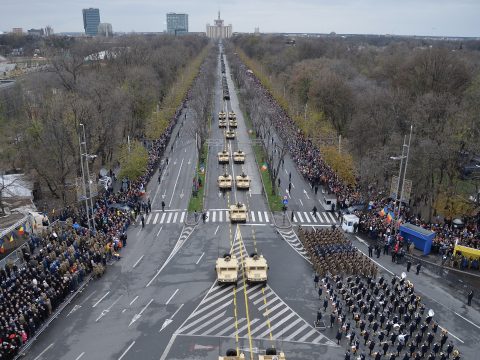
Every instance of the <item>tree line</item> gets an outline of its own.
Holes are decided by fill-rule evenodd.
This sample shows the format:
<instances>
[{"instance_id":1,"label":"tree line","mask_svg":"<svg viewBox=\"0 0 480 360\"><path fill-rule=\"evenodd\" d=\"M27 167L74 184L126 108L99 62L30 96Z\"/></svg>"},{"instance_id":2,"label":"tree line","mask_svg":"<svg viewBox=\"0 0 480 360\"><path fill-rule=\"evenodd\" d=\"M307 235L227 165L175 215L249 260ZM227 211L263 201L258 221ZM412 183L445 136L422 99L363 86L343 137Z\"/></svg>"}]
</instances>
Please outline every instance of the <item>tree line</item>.
<instances>
[{"instance_id":1,"label":"tree line","mask_svg":"<svg viewBox=\"0 0 480 360\"><path fill-rule=\"evenodd\" d=\"M196 36L143 36L132 35L111 39L78 39L67 41L51 42L41 50L49 60L48 70L23 77L12 90L0 92L0 131L1 167L5 169L20 168L29 173L40 183L42 189L48 189L45 195L60 200L64 206L68 201L67 194L80 170L79 139L82 123L85 127L88 150L97 157L91 167L97 170L101 167L113 168L119 159L120 149L127 141L127 137L133 140L144 140L148 138L148 125L157 119L156 115L174 84L180 93L184 92L185 82L178 81L187 67L202 51L208 43L206 39ZM179 106L172 101L167 106Z\"/></svg>"},{"instance_id":2,"label":"tree line","mask_svg":"<svg viewBox=\"0 0 480 360\"><path fill-rule=\"evenodd\" d=\"M407 178L413 180L413 194L410 203L428 220L437 214L455 216L473 210L464 195L474 191L472 181L461 180L461 168L480 152L480 54L478 41L448 41L385 37L352 37L296 38L294 43L282 36L235 36L232 43L252 61L249 65L296 122L319 146L336 144L342 134L342 148L354 156L356 177L366 195L371 188L388 192L392 175L398 173L398 163L388 159L401 153L403 139L412 124L414 128Z\"/></svg>"}]
</instances>

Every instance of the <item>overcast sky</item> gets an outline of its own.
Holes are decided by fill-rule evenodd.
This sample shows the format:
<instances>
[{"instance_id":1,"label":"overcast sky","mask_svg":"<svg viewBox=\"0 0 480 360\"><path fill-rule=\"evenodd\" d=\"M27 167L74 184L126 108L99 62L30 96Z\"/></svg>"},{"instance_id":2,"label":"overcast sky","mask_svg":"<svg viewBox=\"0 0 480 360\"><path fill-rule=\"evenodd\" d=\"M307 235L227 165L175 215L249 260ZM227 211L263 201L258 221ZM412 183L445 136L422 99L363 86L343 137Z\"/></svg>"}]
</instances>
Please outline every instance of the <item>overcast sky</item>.
<instances>
[{"instance_id":1,"label":"overcast sky","mask_svg":"<svg viewBox=\"0 0 480 360\"><path fill-rule=\"evenodd\" d=\"M480 0L221 0L30 0L0 0L0 31L10 31L14 27L21 27L25 29L44 27L48 24L52 26L55 32L83 32L82 8L99 7L101 21L111 23L114 31L147 31L158 32L166 29L166 12L184 12L189 14L189 31L205 31L206 22L212 23L219 9L226 24L232 24L234 32L253 32L255 27L260 27L260 32L285 32L328 33L332 31L339 33L401 34L410 35L463 36L480 37Z\"/></svg>"}]
</instances>

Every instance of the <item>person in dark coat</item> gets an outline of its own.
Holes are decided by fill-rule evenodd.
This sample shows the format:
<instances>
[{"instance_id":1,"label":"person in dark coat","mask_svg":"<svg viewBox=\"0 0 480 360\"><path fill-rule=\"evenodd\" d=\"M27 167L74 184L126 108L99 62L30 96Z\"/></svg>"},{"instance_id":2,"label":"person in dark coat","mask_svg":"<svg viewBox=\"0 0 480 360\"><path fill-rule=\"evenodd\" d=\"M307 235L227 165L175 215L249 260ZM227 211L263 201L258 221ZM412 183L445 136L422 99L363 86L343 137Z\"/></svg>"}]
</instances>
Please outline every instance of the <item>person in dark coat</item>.
<instances>
[{"instance_id":1,"label":"person in dark coat","mask_svg":"<svg viewBox=\"0 0 480 360\"><path fill-rule=\"evenodd\" d=\"M330 327L332 328L335 321L335 316L334 314L330 314Z\"/></svg>"},{"instance_id":2,"label":"person in dark coat","mask_svg":"<svg viewBox=\"0 0 480 360\"><path fill-rule=\"evenodd\" d=\"M418 276L421 269L421 265L422 266L420 262L418 265L417 263L416 270L416 276L417 274Z\"/></svg>"},{"instance_id":3,"label":"person in dark coat","mask_svg":"<svg viewBox=\"0 0 480 360\"><path fill-rule=\"evenodd\" d=\"M369 355L372 355L373 350L375 347L375 341L371 340L368 346L369 350Z\"/></svg>"},{"instance_id":4,"label":"person in dark coat","mask_svg":"<svg viewBox=\"0 0 480 360\"><path fill-rule=\"evenodd\" d=\"M336 337L337 343L339 346L342 337L342 333L340 328L337 332Z\"/></svg>"}]
</instances>

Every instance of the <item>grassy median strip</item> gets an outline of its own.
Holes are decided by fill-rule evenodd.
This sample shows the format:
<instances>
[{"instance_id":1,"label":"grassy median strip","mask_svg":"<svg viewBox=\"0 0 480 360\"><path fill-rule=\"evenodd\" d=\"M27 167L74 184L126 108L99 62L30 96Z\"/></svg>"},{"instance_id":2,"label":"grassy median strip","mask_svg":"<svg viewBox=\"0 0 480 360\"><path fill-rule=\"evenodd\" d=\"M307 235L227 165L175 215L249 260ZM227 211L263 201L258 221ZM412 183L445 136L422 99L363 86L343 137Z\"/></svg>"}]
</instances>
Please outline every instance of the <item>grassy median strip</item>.
<instances>
[{"instance_id":1,"label":"grassy median strip","mask_svg":"<svg viewBox=\"0 0 480 360\"><path fill-rule=\"evenodd\" d=\"M198 162L196 166L196 174L198 174L199 183L201 183L197 192L193 192L189 202L188 208L188 212L195 212L193 211L201 212L203 209L203 203L204 193L206 182L206 169L208 149L208 145L205 143L203 146L201 154ZM203 172L200 171L200 165L203 164L204 168Z\"/></svg>"},{"instance_id":2,"label":"grassy median strip","mask_svg":"<svg viewBox=\"0 0 480 360\"><path fill-rule=\"evenodd\" d=\"M262 178L263 185L265 190L269 207L272 212L277 211L282 211L283 205L281 196L277 194L273 194L271 177L268 168L262 171L262 165L267 163L267 158L265 150L263 145L257 144L252 144L257 165ZM246 115L244 117L248 129L252 129L251 119ZM249 132L249 136L252 141L257 139L256 135L253 131Z\"/></svg>"}]
</instances>

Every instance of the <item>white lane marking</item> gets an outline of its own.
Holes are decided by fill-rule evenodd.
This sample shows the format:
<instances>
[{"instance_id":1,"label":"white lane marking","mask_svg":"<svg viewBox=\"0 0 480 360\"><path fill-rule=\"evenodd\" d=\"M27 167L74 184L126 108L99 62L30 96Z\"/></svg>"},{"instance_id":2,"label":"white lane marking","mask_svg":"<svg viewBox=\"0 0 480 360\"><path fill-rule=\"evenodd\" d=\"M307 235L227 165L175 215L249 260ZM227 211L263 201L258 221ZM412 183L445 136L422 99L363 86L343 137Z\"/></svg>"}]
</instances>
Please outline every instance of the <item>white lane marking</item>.
<instances>
[{"instance_id":1,"label":"white lane marking","mask_svg":"<svg viewBox=\"0 0 480 360\"><path fill-rule=\"evenodd\" d=\"M148 225L151 219L153 214L151 212L147 217L145 224Z\"/></svg>"},{"instance_id":2,"label":"white lane marking","mask_svg":"<svg viewBox=\"0 0 480 360\"><path fill-rule=\"evenodd\" d=\"M166 357L170 351L170 350L178 335L178 333L176 332L174 332L164 351L161 357L160 356L160 360L165 360L166 358Z\"/></svg>"},{"instance_id":3,"label":"white lane marking","mask_svg":"<svg viewBox=\"0 0 480 360\"><path fill-rule=\"evenodd\" d=\"M153 221L154 226L157 222L160 215L160 213L156 213L155 217Z\"/></svg>"},{"instance_id":4,"label":"white lane marking","mask_svg":"<svg viewBox=\"0 0 480 360\"><path fill-rule=\"evenodd\" d=\"M205 211L205 213L206 217L205 222L209 222L210 220L210 216L209 211Z\"/></svg>"},{"instance_id":5,"label":"white lane marking","mask_svg":"<svg viewBox=\"0 0 480 360\"><path fill-rule=\"evenodd\" d=\"M166 224L170 223L172 217L172 213L169 213L168 216L166 223L168 223Z\"/></svg>"},{"instance_id":6,"label":"white lane marking","mask_svg":"<svg viewBox=\"0 0 480 360\"><path fill-rule=\"evenodd\" d=\"M107 309L104 309L95 321L96 322L97 322L109 312L110 312L111 308L123 297L123 293L119 298L112 303Z\"/></svg>"},{"instance_id":7,"label":"white lane marking","mask_svg":"<svg viewBox=\"0 0 480 360\"><path fill-rule=\"evenodd\" d=\"M85 353L86 352L82 352L75 360L79 360L82 356L83 358L83 356Z\"/></svg>"},{"instance_id":8,"label":"white lane marking","mask_svg":"<svg viewBox=\"0 0 480 360\"><path fill-rule=\"evenodd\" d=\"M82 305L91 297L96 293L96 290L94 290L91 294L86 297L80 304L81 305Z\"/></svg>"},{"instance_id":9,"label":"white lane marking","mask_svg":"<svg viewBox=\"0 0 480 360\"><path fill-rule=\"evenodd\" d=\"M34 360L37 360L41 358L43 354L51 348L54 344L55 343L51 343L48 347L47 345L47 349L46 347Z\"/></svg>"},{"instance_id":10,"label":"white lane marking","mask_svg":"<svg viewBox=\"0 0 480 360\"><path fill-rule=\"evenodd\" d=\"M185 228L184 226L184 229L191 229L191 230L188 234L183 240L180 237L176 244L174 249L167 258L164 263L161 267L156 273L151 280L147 283L146 287L149 287L171 260L185 243L191 235L193 233L194 227L189 227ZM182 232L183 234L183 229Z\"/></svg>"},{"instance_id":11,"label":"white lane marking","mask_svg":"<svg viewBox=\"0 0 480 360\"><path fill-rule=\"evenodd\" d=\"M111 292L109 290L105 295L98 300L92 307L94 308Z\"/></svg>"},{"instance_id":12,"label":"white lane marking","mask_svg":"<svg viewBox=\"0 0 480 360\"><path fill-rule=\"evenodd\" d=\"M180 223L183 223L184 222L185 212L182 212L181 215L180 219Z\"/></svg>"},{"instance_id":13,"label":"white lane marking","mask_svg":"<svg viewBox=\"0 0 480 360\"><path fill-rule=\"evenodd\" d=\"M174 186L174 188L172 192L172 196L170 201L169 203L169 207L170 207L173 200L174 195L175 191L178 181L181 171L183 165L184 159L182 158L181 164L179 170Z\"/></svg>"},{"instance_id":14,"label":"white lane marking","mask_svg":"<svg viewBox=\"0 0 480 360\"><path fill-rule=\"evenodd\" d=\"M479 330L480 328L480 326L474 323L461 315L456 312L454 312L456 315L468 322L472 325L478 328Z\"/></svg>"},{"instance_id":15,"label":"white lane marking","mask_svg":"<svg viewBox=\"0 0 480 360\"><path fill-rule=\"evenodd\" d=\"M252 222L253 220L255 223L255 218L254 211L251 211Z\"/></svg>"},{"instance_id":16,"label":"white lane marking","mask_svg":"<svg viewBox=\"0 0 480 360\"><path fill-rule=\"evenodd\" d=\"M220 225L217 225L217 227L214 233L215 236L217 232L218 232L219 226ZM219 213L222 214L222 212Z\"/></svg>"},{"instance_id":17,"label":"white lane marking","mask_svg":"<svg viewBox=\"0 0 480 360\"><path fill-rule=\"evenodd\" d=\"M198 264L201 260L203 257L205 253L206 252L203 252L196 262L196 265L198 265Z\"/></svg>"},{"instance_id":18,"label":"white lane marking","mask_svg":"<svg viewBox=\"0 0 480 360\"><path fill-rule=\"evenodd\" d=\"M180 289L176 289L175 291L170 297L165 304L166 305L168 305L175 295L176 295L179 290Z\"/></svg>"},{"instance_id":19,"label":"white lane marking","mask_svg":"<svg viewBox=\"0 0 480 360\"><path fill-rule=\"evenodd\" d=\"M122 354L118 359L119 360L121 360L127 353L135 343L135 341L133 341Z\"/></svg>"},{"instance_id":20,"label":"white lane marking","mask_svg":"<svg viewBox=\"0 0 480 360\"><path fill-rule=\"evenodd\" d=\"M156 236L157 237L158 237L163 228L163 226L161 226Z\"/></svg>"},{"instance_id":21,"label":"white lane marking","mask_svg":"<svg viewBox=\"0 0 480 360\"><path fill-rule=\"evenodd\" d=\"M185 304L181 304L179 308L168 318L166 319L162 325L162 328L158 331L160 332L172 322L173 322L173 319L175 316L181 309L184 305Z\"/></svg>"},{"instance_id":22,"label":"white lane marking","mask_svg":"<svg viewBox=\"0 0 480 360\"><path fill-rule=\"evenodd\" d=\"M355 236L357 240L367 246L369 245L362 239L358 236Z\"/></svg>"},{"instance_id":23,"label":"white lane marking","mask_svg":"<svg viewBox=\"0 0 480 360\"><path fill-rule=\"evenodd\" d=\"M226 211L225 214L225 221L229 221L230 219L229 215L229 211Z\"/></svg>"},{"instance_id":24,"label":"white lane marking","mask_svg":"<svg viewBox=\"0 0 480 360\"><path fill-rule=\"evenodd\" d=\"M176 221L178 214L179 213L175 212L174 215L172 222L172 223L176 223Z\"/></svg>"},{"instance_id":25,"label":"white lane marking","mask_svg":"<svg viewBox=\"0 0 480 360\"><path fill-rule=\"evenodd\" d=\"M261 211L256 212L258 213L258 220L259 222L263 222L262 218L262 214Z\"/></svg>"},{"instance_id":26,"label":"white lane marking","mask_svg":"<svg viewBox=\"0 0 480 360\"><path fill-rule=\"evenodd\" d=\"M307 198L307 199L311 199L310 198L308 195L307 191L304 189L303 191L305 195Z\"/></svg>"},{"instance_id":27,"label":"white lane marking","mask_svg":"<svg viewBox=\"0 0 480 360\"><path fill-rule=\"evenodd\" d=\"M451 331L444 328L440 326L438 326L442 329L448 332L447 333L447 334L452 336L463 344L465 342L453 334L452 333Z\"/></svg>"},{"instance_id":28,"label":"white lane marking","mask_svg":"<svg viewBox=\"0 0 480 360\"><path fill-rule=\"evenodd\" d=\"M163 213L161 219L160 220L160 224L163 224L166 214L167 213Z\"/></svg>"},{"instance_id":29,"label":"white lane marking","mask_svg":"<svg viewBox=\"0 0 480 360\"><path fill-rule=\"evenodd\" d=\"M216 212L214 211L212 211L212 222L215 222L216 220Z\"/></svg>"},{"instance_id":30,"label":"white lane marking","mask_svg":"<svg viewBox=\"0 0 480 360\"><path fill-rule=\"evenodd\" d=\"M264 215L265 221L266 222L268 223L269 221L269 219L267 211L264 211Z\"/></svg>"},{"instance_id":31,"label":"white lane marking","mask_svg":"<svg viewBox=\"0 0 480 360\"><path fill-rule=\"evenodd\" d=\"M134 269L142 259L143 259L144 255L142 255L135 263L133 266Z\"/></svg>"},{"instance_id":32,"label":"white lane marking","mask_svg":"<svg viewBox=\"0 0 480 360\"><path fill-rule=\"evenodd\" d=\"M137 295L130 303L129 305L131 306L138 298L140 296Z\"/></svg>"},{"instance_id":33,"label":"white lane marking","mask_svg":"<svg viewBox=\"0 0 480 360\"><path fill-rule=\"evenodd\" d=\"M219 222L222 222L223 220L223 211L219 211Z\"/></svg>"},{"instance_id":34,"label":"white lane marking","mask_svg":"<svg viewBox=\"0 0 480 360\"><path fill-rule=\"evenodd\" d=\"M300 199L298 199L301 204L302 208L304 206L302 200Z\"/></svg>"}]
</instances>

